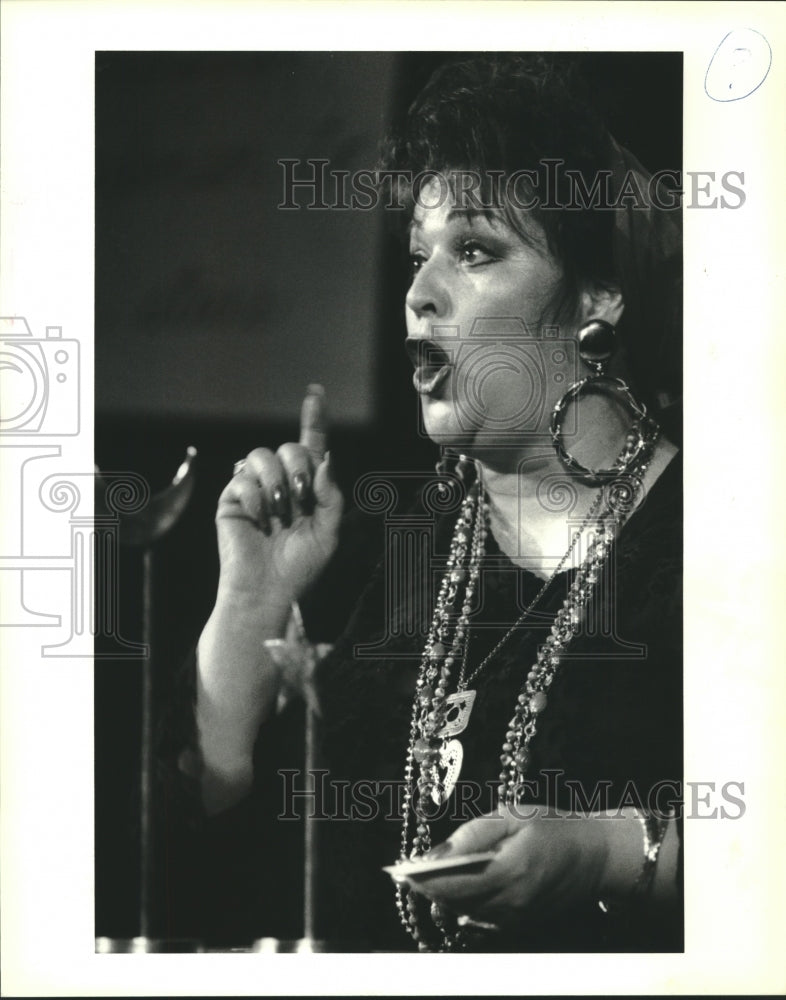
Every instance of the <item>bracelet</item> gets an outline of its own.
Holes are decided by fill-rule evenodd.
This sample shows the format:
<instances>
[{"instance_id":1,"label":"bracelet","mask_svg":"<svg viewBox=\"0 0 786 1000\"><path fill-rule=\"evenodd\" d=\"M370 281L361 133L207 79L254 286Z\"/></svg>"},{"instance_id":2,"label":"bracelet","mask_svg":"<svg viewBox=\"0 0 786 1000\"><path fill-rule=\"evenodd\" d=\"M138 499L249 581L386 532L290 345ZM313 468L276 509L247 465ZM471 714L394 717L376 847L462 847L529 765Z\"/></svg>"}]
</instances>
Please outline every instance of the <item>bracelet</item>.
<instances>
[{"instance_id":1,"label":"bracelet","mask_svg":"<svg viewBox=\"0 0 786 1000\"><path fill-rule=\"evenodd\" d=\"M635 882L631 893L630 902L636 902L642 900L651 890L654 881L659 853L672 814L655 814L636 809L634 814L642 825L644 862ZM615 912L621 907L615 902L599 900L598 905L604 913Z\"/></svg>"}]
</instances>

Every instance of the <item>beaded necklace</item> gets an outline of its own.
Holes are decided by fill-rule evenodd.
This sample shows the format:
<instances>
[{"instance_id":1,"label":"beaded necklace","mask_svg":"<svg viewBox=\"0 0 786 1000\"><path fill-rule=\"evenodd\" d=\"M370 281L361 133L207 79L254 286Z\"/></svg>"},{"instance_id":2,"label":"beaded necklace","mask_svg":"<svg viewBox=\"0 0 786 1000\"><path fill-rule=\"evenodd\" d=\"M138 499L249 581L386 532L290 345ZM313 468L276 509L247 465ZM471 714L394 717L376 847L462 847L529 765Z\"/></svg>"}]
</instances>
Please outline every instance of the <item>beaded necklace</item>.
<instances>
[{"instance_id":1,"label":"beaded necklace","mask_svg":"<svg viewBox=\"0 0 786 1000\"><path fill-rule=\"evenodd\" d=\"M429 821L448 800L456 785L463 760L463 746L456 737L466 729L477 694L467 686L481 674L517 629L525 622L571 557L583 532L596 522L586 556L577 569L569 591L520 689L501 750L497 797L500 805L520 804L524 791L524 776L530 761L530 744L536 733L537 719L547 706L548 692L562 657L579 627L611 547L619 520L620 480L601 488L581 526L575 531L567 551L529 605L475 669L467 675L470 616L488 532L488 505L481 485L477 481L469 491L456 524L417 679L406 762L400 861L424 856L432 848ZM395 889L397 910L403 926L423 952L433 950L421 933L418 912L423 898L397 884ZM430 907L430 916L440 935L437 951L453 951L466 944L461 928L434 902ZM649 454L630 479L626 476L625 489L633 496L647 469ZM455 664L461 663L455 692L448 695L447 691ZM462 586L463 590L459 615L455 615ZM457 620L451 636L451 618Z\"/></svg>"}]
</instances>

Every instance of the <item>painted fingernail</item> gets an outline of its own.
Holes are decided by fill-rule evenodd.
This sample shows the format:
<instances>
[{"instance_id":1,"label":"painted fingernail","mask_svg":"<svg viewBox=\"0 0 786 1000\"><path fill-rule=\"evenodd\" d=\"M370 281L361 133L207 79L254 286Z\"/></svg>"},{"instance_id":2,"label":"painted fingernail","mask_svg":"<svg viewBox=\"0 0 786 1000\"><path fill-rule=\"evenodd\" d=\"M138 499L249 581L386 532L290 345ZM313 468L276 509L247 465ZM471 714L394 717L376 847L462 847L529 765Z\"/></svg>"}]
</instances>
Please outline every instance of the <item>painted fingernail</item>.
<instances>
[{"instance_id":1,"label":"painted fingernail","mask_svg":"<svg viewBox=\"0 0 786 1000\"><path fill-rule=\"evenodd\" d=\"M307 386L306 395L313 395L324 396L325 392L324 387L320 384L316 383L312 383Z\"/></svg>"},{"instance_id":2,"label":"painted fingernail","mask_svg":"<svg viewBox=\"0 0 786 1000\"><path fill-rule=\"evenodd\" d=\"M302 502L306 495L307 489L307 481L305 475L300 472L296 472L292 478L293 490L295 497L298 502Z\"/></svg>"},{"instance_id":3,"label":"painted fingernail","mask_svg":"<svg viewBox=\"0 0 786 1000\"><path fill-rule=\"evenodd\" d=\"M286 523L288 519L289 512L288 505L286 501L286 493L282 485L276 484L271 491L272 509L273 514Z\"/></svg>"}]
</instances>

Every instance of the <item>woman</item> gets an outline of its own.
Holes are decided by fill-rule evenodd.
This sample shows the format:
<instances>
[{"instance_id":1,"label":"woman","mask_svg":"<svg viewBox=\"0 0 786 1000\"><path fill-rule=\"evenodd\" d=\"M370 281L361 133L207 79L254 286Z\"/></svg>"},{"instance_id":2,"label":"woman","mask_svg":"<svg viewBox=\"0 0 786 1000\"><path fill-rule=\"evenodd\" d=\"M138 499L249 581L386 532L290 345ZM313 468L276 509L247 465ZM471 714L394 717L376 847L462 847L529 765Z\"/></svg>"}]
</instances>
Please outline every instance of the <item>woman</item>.
<instances>
[{"instance_id":1,"label":"woman","mask_svg":"<svg viewBox=\"0 0 786 1000\"><path fill-rule=\"evenodd\" d=\"M350 808L321 826L321 918L331 937L365 947L399 951L411 937L421 949L563 950L680 948L680 835L674 810L681 776L680 580L680 487L678 451L657 420L676 388L678 244L670 220L641 198L648 177L580 101L571 79L545 60L498 55L442 67L413 105L401 134L387 144L388 196L406 203L412 279L406 298L406 339L425 432L459 463L446 469L441 495L424 489L410 516L429 525L433 590L423 607L415 598L419 581L406 579L391 603L391 561L383 557L334 651L318 664L315 687L329 790L349 789ZM253 451L239 463L218 504L217 523L221 569L216 605L198 644L190 746L172 742L180 772L196 784L205 814L184 865L219 883L254 884L242 918L260 937L254 899L276 893L272 908L285 906L274 873L292 829L273 819L283 777L274 755L277 701L291 681L278 651L294 606L340 574L344 505L326 448L323 393L314 386L304 402L301 442ZM492 852L463 866L433 870L427 861ZM421 868L394 870L395 893L380 868L397 860L415 859ZM393 629L407 615L417 629ZM383 787L398 791L383 809ZM268 815L255 810L266 795Z\"/></svg>"}]
</instances>

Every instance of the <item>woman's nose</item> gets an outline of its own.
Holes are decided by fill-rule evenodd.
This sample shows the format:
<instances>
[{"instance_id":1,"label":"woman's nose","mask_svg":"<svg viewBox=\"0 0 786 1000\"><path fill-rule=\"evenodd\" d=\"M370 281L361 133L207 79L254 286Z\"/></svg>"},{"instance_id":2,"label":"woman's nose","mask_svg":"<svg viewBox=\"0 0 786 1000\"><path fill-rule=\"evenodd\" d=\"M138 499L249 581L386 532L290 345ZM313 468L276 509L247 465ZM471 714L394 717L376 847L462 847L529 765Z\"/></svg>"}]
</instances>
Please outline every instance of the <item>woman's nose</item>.
<instances>
[{"instance_id":1,"label":"woman's nose","mask_svg":"<svg viewBox=\"0 0 786 1000\"><path fill-rule=\"evenodd\" d=\"M450 298L445 275L443 275L440 262L432 257L420 265L411 284L406 296L406 307L418 317L444 318L448 313L450 302Z\"/></svg>"}]
</instances>

